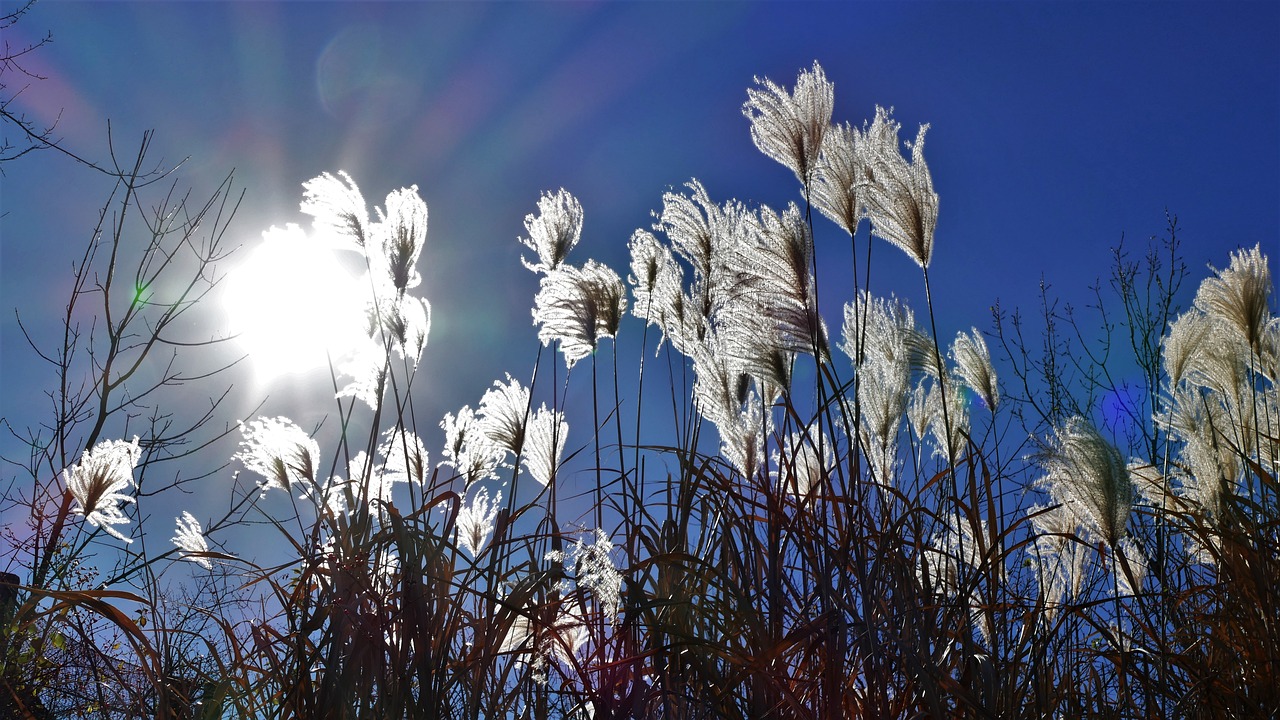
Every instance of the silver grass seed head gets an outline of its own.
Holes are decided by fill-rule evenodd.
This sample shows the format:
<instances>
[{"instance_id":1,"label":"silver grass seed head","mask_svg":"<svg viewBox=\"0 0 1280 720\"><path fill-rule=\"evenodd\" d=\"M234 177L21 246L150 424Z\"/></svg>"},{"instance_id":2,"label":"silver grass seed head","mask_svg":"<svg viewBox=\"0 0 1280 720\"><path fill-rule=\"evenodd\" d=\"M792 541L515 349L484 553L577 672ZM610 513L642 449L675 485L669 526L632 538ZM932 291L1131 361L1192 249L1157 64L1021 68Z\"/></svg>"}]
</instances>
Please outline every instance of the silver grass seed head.
<instances>
[{"instance_id":1,"label":"silver grass seed head","mask_svg":"<svg viewBox=\"0 0 1280 720\"><path fill-rule=\"evenodd\" d=\"M459 509L456 521L456 541L459 547L469 553L473 559L477 558L487 545L494 530L494 522L502 501L502 494L500 490L491 501L487 490L481 486L468 502Z\"/></svg>"},{"instance_id":2,"label":"silver grass seed head","mask_svg":"<svg viewBox=\"0 0 1280 720\"><path fill-rule=\"evenodd\" d=\"M1135 490L1123 457L1115 446L1101 436L1095 427L1082 417L1076 416L1068 419L1062 427L1055 430L1055 437L1036 458L1044 473L1036 485L1048 490L1055 500L1069 507L1080 516L1086 529L1113 548L1125 533Z\"/></svg>"},{"instance_id":3,"label":"silver grass seed head","mask_svg":"<svg viewBox=\"0 0 1280 720\"><path fill-rule=\"evenodd\" d=\"M613 559L614 546L610 537L603 529L598 528L592 533L593 539L589 544L584 538L579 538L564 561L566 568L572 568L576 584L580 587L584 586L590 590L606 618L615 620L621 606L622 575L619 571Z\"/></svg>"},{"instance_id":4,"label":"silver grass seed head","mask_svg":"<svg viewBox=\"0 0 1280 720\"><path fill-rule=\"evenodd\" d=\"M133 474L141 455L139 441L136 436L132 441L108 440L99 442L92 448L83 452L80 463L68 467L63 472L64 483L77 504L71 511L84 517L86 521L127 543L132 541L112 526L127 524L129 520L118 503L136 501L126 493L136 487Z\"/></svg>"},{"instance_id":5,"label":"silver grass seed head","mask_svg":"<svg viewBox=\"0 0 1280 720\"><path fill-rule=\"evenodd\" d=\"M829 126L834 104L832 83L827 80L821 66L815 61L811 70L802 71L799 75L793 93L765 78L755 78L757 88L748 88L748 99L743 108L743 114L750 120L752 141L765 155L779 162L793 171L801 183L808 184L822 145L823 137Z\"/></svg>"},{"instance_id":6,"label":"silver grass seed head","mask_svg":"<svg viewBox=\"0 0 1280 720\"><path fill-rule=\"evenodd\" d=\"M1165 372L1170 388L1177 388L1187 377L1189 370L1194 367L1194 361L1212 327L1206 315L1195 307L1182 314L1172 322L1162 344L1162 355Z\"/></svg>"},{"instance_id":7,"label":"silver grass seed head","mask_svg":"<svg viewBox=\"0 0 1280 720\"><path fill-rule=\"evenodd\" d=\"M682 329L684 313L683 271L669 247L662 244L648 231L636 230L629 244L631 255L631 273L628 278L634 293L633 314L651 324L657 324L665 337L679 334Z\"/></svg>"},{"instance_id":8,"label":"silver grass seed head","mask_svg":"<svg viewBox=\"0 0 1280 720\"><path fill-rule=\"evenodd\" d=\"M431 325L431 306L427 300L407 295L401 295L392 300L384 301L381 311L384 331L391 346L401 358L408 360L416 368L427 343Z\"/></svg>"},{"instance_id":9,"label":"silver grass seed head","mask_svg":"<svg viewBox=\"0 0 1280 720\"><path fill-rule=\"evenodd\" d=\"M375 409L381 401L381 392L385 391L385 383L389 358L386 350L379 340L366 336L344 357L338 368L339 376L351 378L336 394L336 398L353 397Z\"/></svg>"},{"instance_id":10,"label":"silver grass seed head","mask_svg":"<svg viewBox=\"0 0 1280 720\"><path fill-rule=\"evenodd\" d=\"M328 172L303 183L304 195L300 208L302 212L313 216L316 229L324 234L328 234L349 247L362 250L367 244L370 223L366 203L359 189L347 173L339 171L336 177Z\"/></svg>"},{"instance_id":11,"label":"silver grass seed head","mask_svg":"<svg viewBox=\"0 0 1280 720\"><path fill-rule=\"evenodd\" d=\"M1195 305L1203 312L1233 328L1253 351L1258 352L1270 318L1269 303L1272 286L1268 262L1258 243L1251 249L1232 253L1229 268L1215 271L1215 275L1202 282L1195 299Z\"/></svg>"},{"instance_id":12,"label":"silver grass seed head","mask_svg":"<svg viewBox=\"0 0 1280 720\"><path fill-rule=\"evenodd\" d=\"M1135 489L1140 497L1152 507L1166 513L1175 509L1177 502L1177 498L1171 478L1161 474L1156 466L1141 460L1131 459L1128 464L1128 471L1134 482Z\"/></svg>"},{"instance_id":13,"label":"silver grass seed head","mask_svg":"<svg viewBox=\"0 0 1280 720\"><path fill-rule=\"evenodd\" d=\"M864 141L859 130L846 123L828 128L822 139L821 150L810 189L812 203L820 212L852 235L855 235L864 210L858 187L866 172L862 165L862 154L857 146Z\"/></svg>"},{"instance_id":14,"label":"silver grass seed head","mask_svg":"<svg viewBox=\"0 0 1280 720\"><path fill-rule=\"evenodd\" d=\"M802 500L808 497L824 480L832 475L835 465L834 441L826 433L815 429L811 432L789 432L770 457L775 468L772 473L781 492Z\"/></svg>"},{"instance_id":15,"label":"silver grass seed head","mask_svg":"<svg viewBox=\"0 0 1280 720\"><path fill-rule=\"evenodd\" d=\"M241 444L241 449L233 458L243 463L247 469L262 476L266 482L260 484L264 492L274 487L289 492L296 486L305 494L310 494L317 485L317 470L320 457L318 443L287 417L259 418L241 426L244 439Z\"/></svg>"},{"instance_id":16,"label":"silver grass seed head","mask_svg":"<svg viewBox=\"0 0 1280 720\"><path fill-rule=\"evenodd\" d=\"M531 271L547 273L561 265L568 254L579 241L583 222L583 211L580 202L563 188L554 193L544 192L538 202L538 214L526 215L524 223L529 237L519 237L520 242L537 254L537 262L530 262L522 257L522 264Z\"/></svg>"},{"instance_id":17,"label":"silver grass seed head","mask_svg":"<svg viewBox=\"0 0 1280 720\"><path fill-rule=\"evenodd\" d=\"M710 276L717 227L721 222L721 210L710 198L702 184L695 177L684 185L691 191L689 195L673 192L663 193L663 211L658 215L655 229L665 234L671 243L672 248L693 267L696 279L704 280Z\"/></svg>"},{"instance_id":18,"label":"silver grass seed head","mask_svg":"<svg viewBox=\"0 0 1280 720\"><path fill-rule=\"evenodd\" d=\"M208 552L209 548L199 521L189 512L185 511L176 519L177 527L176 534L171 540L179 550L182 557L195 563L207 570L213 569L209 558L199 556L199 554Z\"/></svg>"},{"instance_id":19,"label":"silver grass seed head","mask_svg":"<svg viewBox=\"0 0 1280 720\"><path fill-rule=\"evenodd\" d=\"M906 160L896 146L896 131L892 150L885 146L872 145L876 151L870 162L869 177L864 186L867 209L874 234L900 248L923 268L927 268L930 262L938 213L938 194L934 192L931 176L923 155L925 135L930 125L921 125L915 141L908 144L912 152L912 160Z\"/></svg>"},{"instance_id":20,"label":"silver grass seed head","mask_svg":"<svg viewBox=\"0 0 1280 720\"><path fill-rule=\"evenodd\" d=\"M927 400L930 417L930 430L933 436L935 447L935 454L944 459L959 459L965 455L970 434L971 423L967 405L960 391L959 384L955 378L948 374L944 382L935 385Z\"/></svg>"},{"instance_id":21,"label":"silver grass seed head","mask_svg":"<svg viewBox=\"0 0 1280 720\"><path fill-rule=\"evenodd\" d=\"M421 283L421 277L416 268L417 263L424 246L427 232L428 211L425 203L417 193L417 185L388 193L385 212L379 210L380 221L375 232L380 237L382 254L380 265L386 279L399 295Z\"/></svg>"},{"instance_id":22,"label":"silver grass seed head","mask_svg":"<svg viewBox=\"0 0 1280 720\"><path fill-rule=\"evenodd\" d=\"M411 431L401 428L391 428L383 434L383 444L378 448L385 461L383 472L388 482L407 482L422 486L426 485L431 469L428 452L420 438Z\"/></svg>"},{"instance_id":23,"label":"silver grass seed head","mask_svg":"<svg viewBox=\"0 0 1280 720\"><path fill-rule=\"evenodd\" d=\"M906 413L910 389L909 377L905 363L894 363L886 357L876 354L868 357L859 370L860 375L858 389L863 419L863 430L869 434L871 442L880 455L888 455L896 443L897 432Z\"/></svg>"},{"instance_id":24,"label":"silver grass seed head","mask_svg":"<svg viewBox=\"0 0 1280 720\"><path fill-rule=\"evenodd\" d=\"M1141 547L1135 540L1127 537L1121 539L1114 551L1116 560L1114 570L1118 586L1118 590L1121 596L1132 596L1140 592L1147 572L1147 561L1146 556Z\"/></svg>"},{"instance_id":25,"label":"silver grass seed head","mask_svg":"<svg viewBox=\"0 0 1280 720\"><path fill-rule=\"evenodd\" d=\"M496 477L496 471L502 460L504 452L481 430L479 418L469 406L463 406L456 416L447 412L440 425L445 434L445 444L442 454L444 458L440 465L449 465L464 478L465 487L469 487L477 481Z\"/></svg>"},{"instance_id":26,"label":"silver grass seed head","mask_svg":"<svg viewBox=\"0 0 1280 720\"><path fill-rule=\"evenodd\" d=\"M505 382L495 381L494 386L486 391L480 402L478 412L480 430L492 443L503 451L518 455L522 452L526 439L526 431L530 413L530 400L529 391L507 373Z\"/></svg>"},{"instance_id":27,"label":"silver grass seed head","mask_svg":"<svg viewBox=\"0 0 1280 720\"><path fill-rule=\"evenodd\" d=\"M995 372L993 368L988 347L982 335L976 328L972 328L970 334L958 333L950 351L957 367L957 373L964 383L981 397L989 410L994 411L999 399L999 394Z\"/></svg>"},{"instance_id":28,"label":"silver grass seed head","mask_svg":"<svg viewBox=\"0 0 1280 720\"><path fill-rule=\"evenodd\" d=\"M1038 533L1031 547L1032 557L1040 583L1040 594L1045 607L1044 620L1052 621L1058 611L1078 595L1082 590L1089 553L1089 547L1076 540L1076 532L1079 526L1079 517L1068 508L1060 505L1055 507L1033 506L1027 510Z\"/></svg>"},{"instance_id":29,"label":"silver grass seed head","mask_svg":"<svg viewBox=\"0 0 1280 720\"><path fill-rule=\"evenodd\" d=\"M615 337L626 306L625 290L618 275L608 267L591 259L581 269L564 263L543 277L532 314L534 323L540 325L539 338L545 346L558 340L568 368L593 353L596 349L600 338Z\"/></svg>"},{"instance_id":30,"label":"silver grass seed head","mask_svg":"<svg viewBox=\"0 0 1280 720\"><path fill-rule=\"evenodd\" d=\"M556 410L548 410L544 404L532 416L529 420L525 451L523 457L525 468L534 479L544 486L549 486L554 480L559 468L569 428L563 412Z\"/></svg>"},{"instance_id":31,"label":"silver grass seed head","mask_svg":"<svg viewBox=\"0 0 1280 720\"><path fill-rule=\"evenodd\" d=\"M735 246L728 265L735 281L729 296L748 300L736 307L772 321L781 346L794 353L817 354L820 361L830 359L825 326L817 308L816 285L812 272L814 252L813 239L800 211L793 202L781 215L764 205L752 217L754 230Z\"/></svg>"},{"instance_id":32,"label":"silver grass seed head","mask_svg":"<svg viewBox=\"0 0 1280 720\"><path fill-rule=\"evenodd\" d=\"M725 340L714 332L693 347L691 355L694 364L695 378L693 390L700 416L716 425L721 439L721 454L746 477L753 476L763 457L763 439L771 430L771 414L764 412L762 400L750 382L739 361L724 348Z\"/></svg>"}]
</instances>

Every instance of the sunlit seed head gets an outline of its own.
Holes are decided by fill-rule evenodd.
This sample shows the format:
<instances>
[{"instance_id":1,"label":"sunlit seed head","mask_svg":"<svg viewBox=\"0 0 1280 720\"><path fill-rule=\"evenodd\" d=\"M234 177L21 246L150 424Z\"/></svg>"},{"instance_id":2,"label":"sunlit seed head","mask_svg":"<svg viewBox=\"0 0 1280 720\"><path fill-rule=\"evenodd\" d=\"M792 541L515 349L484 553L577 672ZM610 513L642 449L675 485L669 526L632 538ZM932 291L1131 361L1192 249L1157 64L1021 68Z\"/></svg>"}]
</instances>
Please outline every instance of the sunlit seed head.
<instances>
[{"instance_id":1,"label":"sunlit seed head","mask_svg":"<svg viewBox=\"0 0 1280 720\"><path fill-rule=\"evenodd\" d=\"M1073 417L1055 431L1055 436L1035 458L1044 471L1037 485L1048 490L1055 500L1071 508L1082 520L1085 528L1101 540L1114 547L1124 534L1135 492L1125 461L1117 449L1098 432L1091 423L1080 417Z\"/></svg>"},{"instance_id":2,"label":"sunlit seed head","mask_svg":"<svg viewBox=\"0 0 1280 720\"><path fill-rule=\"evenodd\" d=\"M417 193L417 185L394 191L387 196L385 214L381 214L381 221L376 231L381 240L382 260L380 264L391 286L401 293L420 284L421 278L416 268L416 264L424 246L427 232L428 210L426 205Z\"/></svg>"},{"instance_id":3,"label":"sunlit seed head","mask_svg":"<svg viewBox=\"0 0 1280 720\"><path fill-rule=\"evenodd\" d=\"M261 475L266 482L260 483L264 491L272 488L278 488L288 492L297 485L303 494L311 494L316 486L316 470L319 460L319 448L316 442L288 418L275 417L256 419L240 426L244 439L241 444L241 450L232 458L243 463L247 469Z\"/></svg>"},{"instance_id":4,"label":"sunlit seed head","mask_svg":"<svg viewBox=\"0 0 1280 720\"><path fill-rule=\"evenodd\" d=\"M73 512L82 515L86 521L127 543L132 541L112 526L126 524L130 521L120 508L120 503L136 501L127 492L135 487L133 474L141 455L138 437L129 442L114 440L102 441L83 453L81 462L63 470L63 479L77 505L72 508Z\"/></svg>"},{"instance_id":5,"label":"sunlit seed head","mask_svg":"<svg viewBox=\"0 0 1280 720\"><path fill-rule=\"evenodd\" d=\"M998 387L988 348L982 334L973 327L970 334L958 333L952 347L951 354L957 366L957 373L962 380L981 397L989 410L994 411L999 398Z\"/></svg>"},{"instance_id":6,"label":"sunlit seed head","mask_svg":"<svg viewBox=\"0 0 1280 720\"><path fill-rule=\"evenodd\" d=\"M860 197L859 182L866 173L862 166L862 156L858 151L858 144L863 140L860 131L846 123L829 128L824 135L813 181L810 186L812 205L851 235L855 234L863 213L863 202Z\"/></svg>"},{"instance_id":7,"label":"sunlit seed head","mask_svg":"<svg viewBox=\"0 0 1280 720\"><path fill-rule=\"evenodd\" d=\"M522 257L523 266L535 272L547 273L559 266L580 239L583 219L583 211L580 202L563 188L554 193L546 192L539 198L537 215L531 214L526 216L524 223L529 236L519 238L520 242L537 254L537 262L531 262Z\"/></svg>"},{"instance_id":8,"label":"sunlit seed head","mask_svg":"<svg viewBox=\"0 0 1280 720\"><path fill-rule=\"evenodd\" d=\"M425 485L430 474L430 465L427 451L421 440L413 433L405 429L393 428L384 433L383 442L379 450L384 459L384 472L387 482L408 482L421 486Z\"/></svg>"},{"instance_id":9,"label":"sunlit seed head","mask_svg":"<svg viewBox=\"0 0 1280 720\"><path fill-rule=\"evenodd\" d=\"M526 432L530 411L530 392L508 374L506 383L495 381L494 386L486 391L480 402L478 412L480 429L492 443L503 451L519 455L524 448Z\"/></svg>"},{"instance_id":10,"label":"sunlit seed head","mask_svg":"<svg viewBox=\"0 0 1280 720\"><path fill-rule=\"evenodd\" d=\"M743 113L751 122L751 134L753 142L764 154L791 169L802 183L810 182L810 174L817 161L824 134L829 126L834 104L832 83L828 82L820 65L815 61L811 70L802 71L798 77L793 93L767 79L755 78L757 87L748 89L748 99L743 108Z\"/></svg>"},{"instance_id":11,"label":"sunlit seed head","mask_svg":"<svg viewBox=\"0 0 1280 720\"><path fill-rule=\"evenodd\" d=\"M1258 352L1270 318L1268 303L1272 289L1270 271L1259 244L1248 250L1240 250L1232 254L1228 269L1215 271L1215 276L1202 282L1195 299L1195 305L1203 312L1233 328L1253 351Z\"/></svg>"},{"instance_id":12,"label":"sunlit seed head","mask_svg":"<svg viewBox=\"0 0 1280 720\"><path fill-rule=\"evenodd\" d=\"M533 312L534 323L540 326L539 338L545 346L553 341L558 342L568 367L572 367L577 361L590 355L596 350L599 339L616 335L626 303L624 287L616 273L598 262L589 261L581 269L564 263L543 277Z\"/></svg>"},{"instance_id":13,"label":"sunlit seed head","mask_svg":"<svg viewBox=\"0 0 1280 720\"><path fill-rule=\"evenodd\" d=\"M301 211L314 217L316 229L322 233L332 235L337 241L355 248L364 248L369 230L369 220L365 200L353 180L344 171L339 171L337 176L325 173L304 183L304 196L301 205Z\"/></svg>"},{"instance_id":14,"label":"sunlit seed head","mask_svg":"<svg viewBox=\"0 0 1280 720\"><path fill-rule=\"evenodd\" d=\"M931 176L923 154L925 134L930 126L922 124L914 142L909 144L913 159L906 160L896 146L896 123L893 123L893 146L878 140L871 146L874 152L869 161L871 166L861 187L873 233L901 249L923 268L927 268L931 259L938 212L938 195L934 192ZM881 127L889 128L891 123L886 122Z\"/></svg>"},{"instance_id":15,"label":"sunlit seed head","mask_svg":"<svg viewBox=\"0 0 1280 720\"><path fill-rule=\"evenodd\" d=\"M525 468L534 479L546 487L553 482L559 468L569 429L563 412L548 410L544 405L534 412L529 421L523 460Z\"/></svg>"},{"instance_id":16,"label":"sunlit seed head","mask_svg":"<svg viewBox=\"0 0 1280 720\"><path fill-rule=\"evenodd\" d=\"M494 530L494 524L502 499L502 493L498 492L491 503L488 491L484 488L479 488L469 503L463 505L459 510L456 522L456 536L458 545L469 553L473 559L479 556L486 546Z\"/></svg>"},{"instance_id":17,"label":"sunlit seed head","mask_svg":"<svg viewBox=\"0 0 1280 720\"><path fill-rule=\"evenodd\" d=\"M209 548L199 521L189 512L184 511L177 521L177 532L171 540L180 551L183 558L199 565L207 570L213 568L209 558L199 556L199 554L208 552Z\"/></svg>"}]
</instances>

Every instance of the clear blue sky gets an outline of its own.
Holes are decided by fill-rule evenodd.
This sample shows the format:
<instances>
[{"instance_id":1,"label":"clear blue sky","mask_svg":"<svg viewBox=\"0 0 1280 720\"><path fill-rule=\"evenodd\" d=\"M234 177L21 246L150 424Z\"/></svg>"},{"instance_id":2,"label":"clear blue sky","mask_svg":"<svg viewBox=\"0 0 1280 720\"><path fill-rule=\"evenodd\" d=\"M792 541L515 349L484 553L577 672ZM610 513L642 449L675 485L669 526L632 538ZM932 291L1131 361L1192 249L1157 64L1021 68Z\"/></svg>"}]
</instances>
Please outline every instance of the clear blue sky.
<instances>
[{"instance_id":1,"label":"clear blue sky","mask_svg":"<svg viewBox=\"0 0 1280 720\"><path fill-rule=\"evenodd\" d=\"M300 183L324 171L348 170L374 203L395 187L417 183L430 209L430 230L421 268L435 319L419 390L424 426L478 396L506 370L527 380L537 336L529 315L537 279L520 266L518 236L541 191L563 187L580 197L586 227L575 259L599 258L625 274L627 238L661 206L661 192L697 176L717 201L733 198L780 207L799 197L793 175L754 149L740 108L755 74L788 86L817 59L836 86L836 120L862 124L878 105L893 106L908 138L918 123L932 123L926 153L942 203L931 273L939 303L939 333L989 326L992 303L1032 308L1042 274L1065 300L1085 305L1088 285L1107 273L1111 247L1124 235L1135 242L1164 231L1164 209L1178 214L1195 285L1210 262L1223 267L1232 248L1260 243L1275 263L1280 241L1280 3L396 3L48 2L39 3L4 39L14 47L52 30L54 41L29 60L29 68L48 79L31 82L14 106L38 120L62 113L57 133L68 147L87 157L104 158L106 121L127 153L146 129L156 129L154 158L189 159L181 180L206 191L231 168L249 192L232 231L249 245L271 224L299 221ZM68 289L70 261L87 237L108 186L63 159L44 152L7 165L3 183L0 268L0 413L19 427L46 419L38 390L54 378L34 365L12 318L15 306L36 327L51 329ZM849 250L836 227L819 219L817 249L833 279L822 284L829 323L838 327ZM903 255L882 244L878 249L876 290L919 298L919 272Z\"/></svg>"}]
</instances>

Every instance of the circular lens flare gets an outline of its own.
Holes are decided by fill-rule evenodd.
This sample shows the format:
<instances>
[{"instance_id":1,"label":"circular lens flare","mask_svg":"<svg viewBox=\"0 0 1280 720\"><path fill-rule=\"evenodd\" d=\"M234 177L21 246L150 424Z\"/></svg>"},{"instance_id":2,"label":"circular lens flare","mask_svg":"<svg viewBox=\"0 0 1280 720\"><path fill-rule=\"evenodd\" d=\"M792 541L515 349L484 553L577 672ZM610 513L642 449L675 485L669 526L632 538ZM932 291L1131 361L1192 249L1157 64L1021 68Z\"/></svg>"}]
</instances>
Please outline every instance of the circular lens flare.
<instances>
[{"instance_id":1,"label":"circular lens flare","mask_svg":"<svg viewBox=\"0 0 1280 720\"><path fill-rule=\"evenodd\" d=\"M364 301L360 283L341 264L333 249L308 236L300 227L291 224L283 228L273 228L263 234L263 243L251 251L241 265L230 272L226 280L225 304L232 330L261 378L268 379L282 375L303 373L327 365L330 356L335 361L356 344L362 328Z\"/></svg>"}]
</instances>

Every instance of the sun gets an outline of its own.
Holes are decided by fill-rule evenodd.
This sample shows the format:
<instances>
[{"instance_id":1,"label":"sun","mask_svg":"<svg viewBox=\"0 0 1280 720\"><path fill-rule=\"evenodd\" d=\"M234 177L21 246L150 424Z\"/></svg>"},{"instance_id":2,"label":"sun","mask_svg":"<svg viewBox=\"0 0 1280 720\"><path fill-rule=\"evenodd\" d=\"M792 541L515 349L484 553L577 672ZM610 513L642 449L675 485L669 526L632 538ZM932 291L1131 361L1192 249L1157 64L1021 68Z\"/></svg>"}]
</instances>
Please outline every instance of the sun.
<instances>
[{"instance_id":1,"label":"sun","mask_svg":"<svg viewBox=\"0 0 1280 720\"><path fill-rule=\"evenodd\" d=\"M357 344L363 326L365 285L343 266L334 249L307 235L299 226L291 224L283 228L274 227L263 234L263 243L251 249L242 263L227 274L224 301L230 328L261 379L269 379L284 375L306 373L334 362Z\"/></svg>"}]
</instances>

